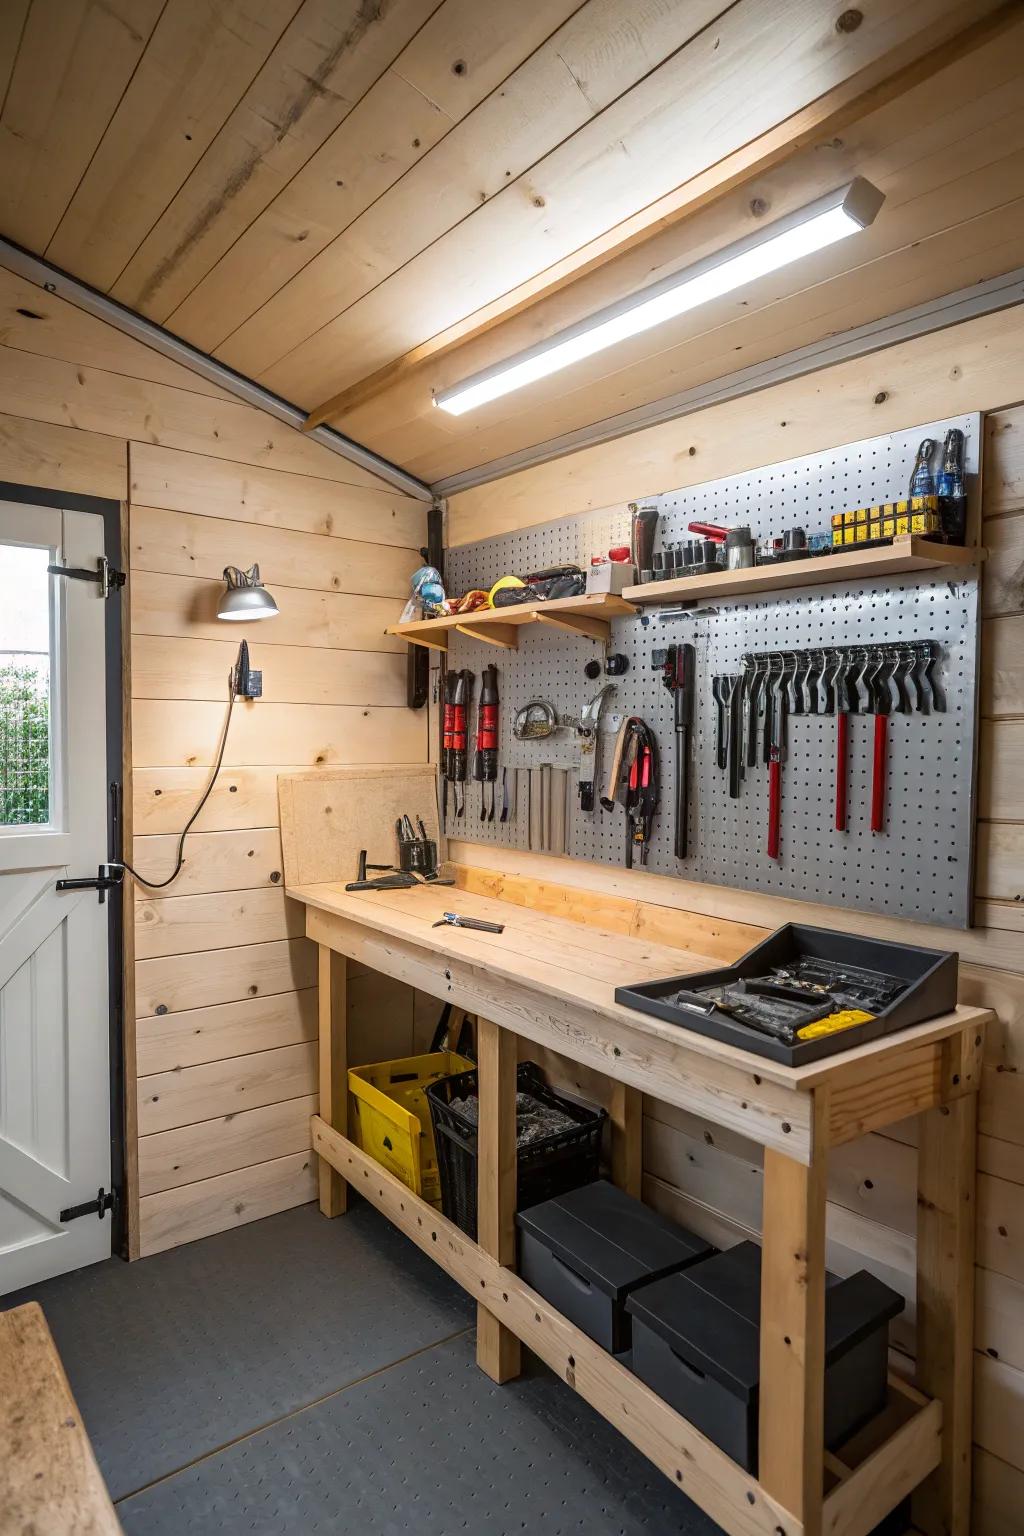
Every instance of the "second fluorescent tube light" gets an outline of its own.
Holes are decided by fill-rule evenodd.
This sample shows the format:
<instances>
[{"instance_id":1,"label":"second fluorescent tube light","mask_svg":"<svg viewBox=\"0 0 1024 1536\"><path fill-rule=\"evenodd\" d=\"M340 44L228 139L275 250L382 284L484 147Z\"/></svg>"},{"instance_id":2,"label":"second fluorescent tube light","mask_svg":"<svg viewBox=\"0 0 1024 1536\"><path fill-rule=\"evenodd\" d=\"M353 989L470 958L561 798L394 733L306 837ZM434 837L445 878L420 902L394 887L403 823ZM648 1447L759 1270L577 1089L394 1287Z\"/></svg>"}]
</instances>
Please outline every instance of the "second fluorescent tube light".
<instances>
[{"instance_id":1,"label":"second fluorescent tube light","mask_svg":"<svg viewBox=\"0 0 1024 1536\"><path fill-rule=\"evenodd\" d=\"M872 224L885 197L868 181L857 177L852 183L682 271L560 333L513 358L484 371L435 396L433 404L457 416L536 381L822 249Z\"/></svg>"}]
</instances>

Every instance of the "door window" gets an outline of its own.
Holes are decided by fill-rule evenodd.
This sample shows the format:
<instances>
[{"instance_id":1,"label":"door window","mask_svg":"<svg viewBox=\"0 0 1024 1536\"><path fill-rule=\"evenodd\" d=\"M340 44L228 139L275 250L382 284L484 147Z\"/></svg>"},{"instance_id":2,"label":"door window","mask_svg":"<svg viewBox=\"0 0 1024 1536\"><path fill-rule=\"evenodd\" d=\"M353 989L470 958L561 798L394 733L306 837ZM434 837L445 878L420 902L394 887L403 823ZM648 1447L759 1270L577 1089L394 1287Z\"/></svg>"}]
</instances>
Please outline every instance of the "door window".
<instances>
[{"instance_id":1,"label":"door window","mask_svg":"<svg viewBox=\"0 0 1024 1536\"><path fill-rule=\"evenodd\" d=\"M54 555L49 548L0 542L0 829L50 825L54 819L52 673L53 583L46 570Z\"/></svg>"}]
</instances>

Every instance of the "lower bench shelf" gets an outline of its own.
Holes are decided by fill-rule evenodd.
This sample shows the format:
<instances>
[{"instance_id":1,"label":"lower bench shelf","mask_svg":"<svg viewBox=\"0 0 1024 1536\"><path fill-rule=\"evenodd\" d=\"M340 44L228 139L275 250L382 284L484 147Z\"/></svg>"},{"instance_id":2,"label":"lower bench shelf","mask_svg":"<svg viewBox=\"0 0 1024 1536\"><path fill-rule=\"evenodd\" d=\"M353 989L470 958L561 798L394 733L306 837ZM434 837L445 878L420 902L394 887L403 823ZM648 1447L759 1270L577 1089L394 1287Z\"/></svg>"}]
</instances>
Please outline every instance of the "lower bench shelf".
<instances>
[{"instance_id":1,"label":"lower bench shelf","mask_svg":"<svg viewBox=\"0 0 1024 1536\"><path fill-rule=\"evenodd\" d=\"M767 1494L756 1480L519 1278L321 1118L312 1117L313 1149L352 1186L447 1272L732 1536L804 1536L803 1523ZM942 1407L891 1377L888 1409L837 1455L824 1456L826 1491L821 1530L831 1536L865 1536L940 1464Z\"/></svg>"}]
</instances>

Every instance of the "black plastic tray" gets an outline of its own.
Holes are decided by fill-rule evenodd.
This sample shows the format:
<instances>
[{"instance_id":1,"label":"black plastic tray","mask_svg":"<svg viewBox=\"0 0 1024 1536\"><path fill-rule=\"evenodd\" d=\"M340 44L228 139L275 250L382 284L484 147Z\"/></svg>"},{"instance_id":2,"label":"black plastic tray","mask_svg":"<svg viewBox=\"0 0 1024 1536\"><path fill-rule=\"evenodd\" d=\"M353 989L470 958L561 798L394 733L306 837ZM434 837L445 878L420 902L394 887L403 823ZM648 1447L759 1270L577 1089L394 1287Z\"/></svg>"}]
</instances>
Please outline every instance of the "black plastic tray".
<instances>
[{"instance_id":1,"label":"black plastic tray","mask_svg":"<svg viewBox=\"0 0 1024 1536\"><path fill-rule=\"evenodd\" d=\"M731 967L616 988L615 1001L700 1034L789 1066L800 1066L858 1046L953 1010L957 1002L958 960L956 952L944 952L789 923L756 946ZM788 1045L722 1014L704 1015L666 1001L673 993L689 993L698 1005L707 1001L693 995L701 988L757 976L804 955L875 970L907 980L907 988L900 997L871 1020L829 1036Z\"/></svg>"}]
</instances>

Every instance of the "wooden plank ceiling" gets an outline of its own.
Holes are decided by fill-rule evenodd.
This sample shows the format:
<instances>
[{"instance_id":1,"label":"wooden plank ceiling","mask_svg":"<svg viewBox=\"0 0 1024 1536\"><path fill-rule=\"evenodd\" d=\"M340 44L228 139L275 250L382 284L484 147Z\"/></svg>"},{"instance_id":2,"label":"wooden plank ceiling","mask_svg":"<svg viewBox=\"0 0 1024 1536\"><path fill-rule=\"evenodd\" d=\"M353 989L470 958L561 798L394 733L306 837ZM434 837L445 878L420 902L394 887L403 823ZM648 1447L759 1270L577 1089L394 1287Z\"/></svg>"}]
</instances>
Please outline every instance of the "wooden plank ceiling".
<instances>
[{"instance_id":1,"label":"wooden plank ceiling","mask_svg":"<svg viewBox=\"0 0 1024 1536\"><path fill-rule=\"evenodd\" d=\"M992 0L830 0L265 0L7 0L0 13L0 232L313 412L340 395L324 418L430 482L1024 263L1024 25L1019 6ZM865 175L887 194L879 219L865 234L460 419L432 409L432 394L857 175Z\"/></svg>"}]
</instances>

